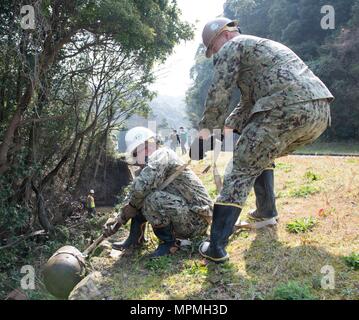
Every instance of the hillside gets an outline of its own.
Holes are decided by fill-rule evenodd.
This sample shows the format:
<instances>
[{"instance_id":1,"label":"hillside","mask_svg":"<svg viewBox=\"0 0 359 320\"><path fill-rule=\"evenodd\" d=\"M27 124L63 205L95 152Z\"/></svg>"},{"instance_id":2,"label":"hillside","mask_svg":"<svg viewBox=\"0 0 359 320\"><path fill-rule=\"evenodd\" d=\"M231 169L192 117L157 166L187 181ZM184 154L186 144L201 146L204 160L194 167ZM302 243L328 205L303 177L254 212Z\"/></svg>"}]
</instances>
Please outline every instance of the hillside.
<instances>
[{"instance_id":1,"label":"hillside","mask_svg":"<svg viewBox=\"0 0 359 320\"><path fill-rule=\"evenodd\" d=\"M169 125L170 128L174 128L178 130L179 126L189 127L189 123L187 119L187 115L185 111L185 106L184 97L159 96L153 100L150 104L150 108L152 109L154 118L158 124L162 123L163 119L165 119Z\"/></svg>"}]
</instances>

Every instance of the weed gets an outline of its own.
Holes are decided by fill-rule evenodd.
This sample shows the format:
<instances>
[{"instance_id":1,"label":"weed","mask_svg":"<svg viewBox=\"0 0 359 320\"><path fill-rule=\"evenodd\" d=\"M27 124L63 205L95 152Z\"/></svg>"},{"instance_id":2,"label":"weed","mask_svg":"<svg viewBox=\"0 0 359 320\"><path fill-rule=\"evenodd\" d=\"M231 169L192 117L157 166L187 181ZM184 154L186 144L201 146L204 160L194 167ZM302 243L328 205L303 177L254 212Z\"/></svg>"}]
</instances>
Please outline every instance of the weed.
<instances>
[{"instance_id":1,"label":"weed","mask_svg":"<svg viewBox=\"0 0 359 320\"><path fill-rule=\"evenodd\" d=\"M282 163L280 162L275 164L275 168L281 170L288 170L290 171L293 167L294 166L286 163Z\"/></svg>"},{"instance_id":2,"label":"weed","mask_svg":"<svg viewBox=\"0 0 359 320\"><path fill-rule=\"evenodd\" d=\"M318 175L312 171L308 170L304 175L304 177L308 182L317 181L321 179L319 175Z\"/></svg>"},{"instance_id":3,"label":"weed","mask_svg":"<svg viewBox=\"0 0 359 320\"><path fill-rule=\"evenodd\" d=\"M211 185L212 186L210 186L207 188L209 196L213 199L215 199L218 195L218 193L216 187Z\"/></svg>"},{"instance_id":4,"label":"weed","mask_svg":"<svg viewBox=\"0 0 359 320\"><path fill-rule=\"evenodd\" d=\"M291 197L298 197L296 198L305 197L318 193L320 190L318 187L309 185L303 185L299 187L291 190L290 190L288 194Z\"/></svg>"},{"instance_id":5,"label":"weed","mask_svg":"<svg viewBox=\"0 0 359 320\"><path fill-rule=\"evenodd\" d=\"M289 281L288 283L284 283L279 285L274 289L273 298L273 299L278 300L312 300L316 299L314 295L311 292L310 288L307 286L294 281Z\"/></svg>"},{"instance_id":6,"label":"weed","mask_svg":"<svg viewBox=\"0 0 359 320\"><path fill-rule=\"evenodd\" d=\"M285 198L287 197L287 193L283 191L280 191L276 193L276 199Z\"/></svg>"},{"instance_id":7,"label":"weed","mask_svg":"<svg viewBox=\"0 0 359 320\"><path fill-rule=\"evenodd\" d=\"M305 218L297 219L293 221L288 223L286 227L289 232L292 233L302 233L307 232L312 230L316 224L317 223L315 219L311 217L307 218Z\"/></svg>"},{"instance_id":8,"label":"weed","mask_svg":"<svg viewBox=\"0 0 359 320\"><path fill-rule=\"evenodd\" d=\"M359 253L353 253L348 256L344 257L344 260L346 264L350 267L355 270L359 270Z\"/></svg>"},{"instance_id":9,"label":"weed","mask_svg":"<svg viewBox=\"0 0 359 320\"><path fill-rule=\"evenodd\" d=\"M200 264L195 261L193 262L187 262L189 263L185 264L185 268L183 272L183 274L189 275L193 275L206 276L208 272L207 266L202 264Z\"/></svg>"},{"instance_id":10,"label":"weed","mask_svg":"<svg viewBox=\"0 0 359 320\"><path fill-rule=\"evenodd\" d=\"M170 256L162 256L157 258L148 260L145 264L145 268L149 270L159 272L157 271L162 271L169 270L172 263L172 257Z\"/></svg>"},{"instance_id":11,"label":"weed","mask_svg":"<svg viewBox=\"0 0 359 320\"><path fill-rule=\"evenodd\" d=\"M359 160L355 158L352 158L348 159L344 162L351 164L358 164L359 162Z\"/></svg>"}]
</instances>

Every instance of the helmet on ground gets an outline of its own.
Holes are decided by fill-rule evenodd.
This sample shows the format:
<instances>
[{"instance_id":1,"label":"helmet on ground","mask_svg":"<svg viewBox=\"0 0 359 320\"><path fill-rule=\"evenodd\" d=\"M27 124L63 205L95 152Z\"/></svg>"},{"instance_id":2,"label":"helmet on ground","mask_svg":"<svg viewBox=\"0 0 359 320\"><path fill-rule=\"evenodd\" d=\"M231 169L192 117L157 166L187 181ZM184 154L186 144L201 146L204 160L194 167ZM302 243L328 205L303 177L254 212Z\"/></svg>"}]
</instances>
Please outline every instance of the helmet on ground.
<instances>
[{"instance_id":1,"label":"helmet on ground","mask_svg":"<svg viewBox=\"0 0 359 320\"><path fill-rule=\"evenodd\" d=\"M47 262L43 270L43 275L44 283L48 291L57 298L63 299L67 299L74 287L81 281L85 274L85 260L81 252L73 246L65 246L57 250L51 258Z\"/></svg>"},{"instance_id":2,"label":"helmet on ground","mask_svg":"<svg viewBox=\"0 0 359 320\"><path fill-rule=\"evenodd\" d=\"M203 43L207 49L206 52L206 57L209 58L213 55L212 48L213 42L216 37L224 31L238 31L238 21L225 18L221 17L223 18L217 18L208 22L205 26L203 30L202 35Z\"/></svg>"},{"instance_id":3,"label":"helmet on ground","mask_svg":"<svg viewBox=\"0 0 359 320\"><path fill-rule=\"evenodd\" d=\"M136 149L139 146L147 141L152 138L154 139L156 138L156 134L152 131L149 129L145 127L137 127L130 129L127 133L125 137L126 146L127 146L126 152L131 155Z\"/></svg>"}]
</instances>

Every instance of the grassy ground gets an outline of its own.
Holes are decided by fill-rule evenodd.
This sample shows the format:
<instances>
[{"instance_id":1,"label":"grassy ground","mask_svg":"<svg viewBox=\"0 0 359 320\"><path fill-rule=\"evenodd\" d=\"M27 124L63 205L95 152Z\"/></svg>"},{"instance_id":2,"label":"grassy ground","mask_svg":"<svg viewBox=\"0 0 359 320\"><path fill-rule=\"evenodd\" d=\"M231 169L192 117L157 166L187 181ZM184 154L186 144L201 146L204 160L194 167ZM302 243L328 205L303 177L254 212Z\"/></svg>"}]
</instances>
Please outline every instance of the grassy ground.
<instances>
[{"instance_id":1,"label":"grassy ground","mask_svg":"<svg viewBox=\"0 0 359 320\"><path fill-rule=\"evenodd\" d=\"M303 147L294 153L305 154L327 154L334 155L339 154L344 155L348 154L353 155L359 155L359 143L357 140L356 142L352 141L354 142L342 143L344 142L337 143L333 142L327 143L317 143L307 146Z\"/></svg>"},{"instance_id":2,"label":"grassy ground","mask_svg":"<svg viewBox=\"0 0 359 320\"><path fill-rule=\"evenodd\" d=\"M197 253L199 239L194 242L193 246L172 256L153 261L148 260L147 255L157 244L151 230L146 231L150 240L142 251L129 252L112 258L105 253L91 260L94 269L102 271L105 275L100 285L103 289L103 296L112 299L354 299L359 299L359 285L358 256L353 255L359 253L359 158L325 157L308 157L291 156L278 159L275 173L276 183L277 205L281 221L277 227L238 233L232 237L228 250L231 256L230 262L223 265L207 264ZM200 162L192 165L193 170L197 173L210 191L212 197L216 197L216 192L211 173L200 174L209 162ZM328 269L334 271L334 289L324 290L322 286ZM225 165L229 161L228 155L223 154L218 161L219 170L223 173ZM249 208L253 208L254 196L251 194L241 219L245 219ZM111 240L117 240L126 236L128 230L123 230Z\"/></svg>"}]
</instances>

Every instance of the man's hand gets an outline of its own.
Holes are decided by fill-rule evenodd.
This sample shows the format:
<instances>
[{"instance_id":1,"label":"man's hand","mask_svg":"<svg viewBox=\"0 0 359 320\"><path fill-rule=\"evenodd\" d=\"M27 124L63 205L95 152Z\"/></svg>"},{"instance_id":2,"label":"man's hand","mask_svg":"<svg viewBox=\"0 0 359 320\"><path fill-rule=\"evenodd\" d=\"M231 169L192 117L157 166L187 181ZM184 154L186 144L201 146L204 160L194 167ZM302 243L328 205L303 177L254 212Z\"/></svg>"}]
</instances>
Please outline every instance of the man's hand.
<instances>
[{"instance_id":1,"label":"man's hand","mask_svg":"<svg viewBox=\"0 0 359 320\"><path fill-rule=\"evenodd\" d=\"M136 216L138 212L138 209L137 209L129 203L122 208L121 217L122 223L124 224L130 219Z\"/></svg>"},{"instance_id":2,"label":"man's hand","mask_svg":"<svg viewBox=\"0 0 359 320\"><path fill-rule=\"evenodd\" d=\"M138 210L129 203L122 208L122 209L120 214L116 217L109 218L103 227L105 236L108 237L116 233L120 227L121 226L125 224L132 218L136 216L138 212Z\"/></svg>"},{"instance_id":3,"label":"man's hand","mask_svg":"<svg viewBox=\"0 0 359 320\"><path fill-rule=\"evenodd\" d=\"M109 237L116 233L119 229L122 224L119 220L118 217L113 217L108 219L103 227L103 233L105 237Z\"/></svg>"}]
</instances>

